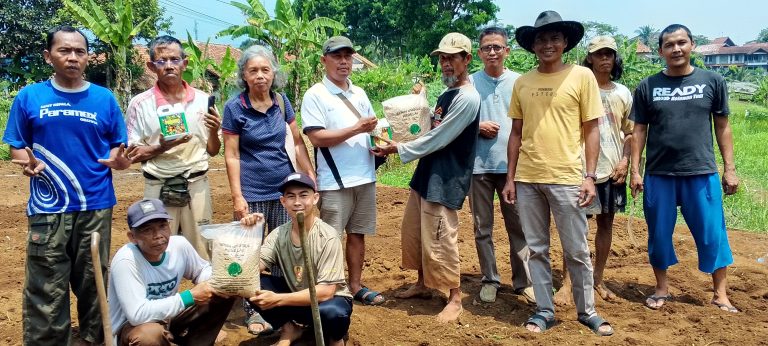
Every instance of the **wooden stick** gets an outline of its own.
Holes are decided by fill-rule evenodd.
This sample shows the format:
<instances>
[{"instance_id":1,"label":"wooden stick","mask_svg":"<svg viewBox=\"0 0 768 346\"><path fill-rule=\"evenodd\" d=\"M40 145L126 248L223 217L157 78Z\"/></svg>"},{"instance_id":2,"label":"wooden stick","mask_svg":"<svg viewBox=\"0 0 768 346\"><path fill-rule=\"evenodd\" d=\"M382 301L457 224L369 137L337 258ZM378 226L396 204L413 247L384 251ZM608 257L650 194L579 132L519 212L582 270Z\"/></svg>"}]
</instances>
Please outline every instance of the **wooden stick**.
<instances>
[{"instance_id":1,"label":"wooden stick","mask_svg":"<svg viewBox=\"0 0 768 346\"><path fill-rule=\"evenodd\" d=\"M308 231L305 229L304 218L304 212L299 211L296 216L300 233L301 247L304 260L304 271L307 275L311 304L311 309L314 327L315 340L315 344L319 346L324 346L324 340L319 310L319 304L317 299L316 286L316 281L313 263L308 243L307 234Z\"/></svg>"},{"instance_id":2,"label":"wooden stick","mask_svg":"<svg viewBox=\"0 0 768 346\"><path fill-rule=\"evenodd\" d=\"M104 338L104 346L113 346L113 339L108 304L103 275L101 268L100 253L99 249L100 241L100 234L97 232L93 232L91 236L91 242L90 247L98 297L98 301L103 324Z\"/></svg>"},{"instance_id":3,"label":"wooden stick","mask_svg":"<svg viewBox=\"0 0 768 346\"><path fill-rule=\"evenodd\" d=\"M637 198L633 197L633 201L630 205L630 209L628 221L628 224L626 228L631 242L636 249L638 246L633 234L632 227L634 216L634 211L636 203L636 199ZM638 168L641 176L643 176L645 163L645 158L641 156Z\"/></svg>"}]
</instances>

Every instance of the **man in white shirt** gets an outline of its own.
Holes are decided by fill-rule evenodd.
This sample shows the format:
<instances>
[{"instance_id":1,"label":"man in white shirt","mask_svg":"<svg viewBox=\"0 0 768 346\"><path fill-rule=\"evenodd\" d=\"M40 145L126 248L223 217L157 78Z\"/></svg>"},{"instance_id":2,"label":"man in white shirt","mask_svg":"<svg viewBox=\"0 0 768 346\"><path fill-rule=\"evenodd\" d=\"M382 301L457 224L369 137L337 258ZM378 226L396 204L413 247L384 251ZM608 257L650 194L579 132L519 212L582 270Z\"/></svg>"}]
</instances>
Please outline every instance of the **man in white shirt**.
<instances>
[{"instance_id":1,"label":"man in white shirt","mask_svg":"<svg viewBox=\"0 0 768 346\"><path fill-rule=\"evenodd\" d=\"M341 237L346 232L346 258L350 289L354 295L354 299L366 305L379 305L386 300L381 294L364 286L361 281L365 252L365 235L375 235L376 221L376 201L374 156L370 152L370 132L376 128L377 120L373 108L364 90L352 84L349 79L352 69L354 49L350 40L342 36L334 36L324 43L322 60L326 73L322 81L315 84L305 93L301 107L303 130L315 148L318 190L320 194L320 218L337 230Z\"/></svg>"},{"instance_id":2,"label":"man in white shirt","mask_svg":"<svg viewBox=\"0 0 768 346\"><path fill-rule=\"evenodd\" d=\"M148 68L157 75L157 83L152 88L133 97L126 112L126 120L129 146L127 154L134 162L142 161L142 172L145 178L144 198L161 198L171 217L170 226L172 234L182 234L205 260L209 258L206 243L199 234L199 225L209 224L212 218L211 194L207 174L209 158L218 154L222 143L219 137L220 119L214 108L208 109L208 94L189 85L181 78L188 62L179 40L167 35L154 38L148 46L150 60L146 63ZM186 120L186 133L172 140L166 139L161 129L159 114L176 114L182 113ZM175 190L179 196L173 197L163 191ZM175 181L178 185L169 185Z\"/></svg>"},{"instance_id":3,"label":"man in white shirt","mask_svg":"<svg viewBox=\"0 0 768 346\"><path fill-rule=\"evenodd\" d=\"M119 249L112 260L110 272L108 297L113 336L117 345L189 344L194 340L196 344L213 344L234 303L234 298L219 297L207 281L212 275L211 265L199 255L188 241L183 236L172 236L168 221L170 217L161 201L156 199L144 199L130 206L127 213L129 243ZM192 280L195 284L191 289L179 292L179 286L183 278Z\"/></svg>"}]
</instances>

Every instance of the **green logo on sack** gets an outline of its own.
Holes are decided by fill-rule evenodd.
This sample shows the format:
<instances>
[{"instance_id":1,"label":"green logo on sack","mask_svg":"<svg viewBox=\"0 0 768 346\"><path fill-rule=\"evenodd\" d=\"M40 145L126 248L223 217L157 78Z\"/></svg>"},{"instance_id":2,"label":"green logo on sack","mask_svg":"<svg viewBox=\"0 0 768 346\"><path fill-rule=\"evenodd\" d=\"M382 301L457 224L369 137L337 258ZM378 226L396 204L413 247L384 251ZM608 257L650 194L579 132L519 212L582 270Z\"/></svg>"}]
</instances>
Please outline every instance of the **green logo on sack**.
<instances>
[{"instance_id":1,"label":"green logo on sack","mask_svg":"<svg viewBox=\"0 0 768 346\"><path fill-rule=\"evenodd\" d=\"M227 271L230 276L235 277L239 276L242 272L242 268L240 264L236 262L232 262L227 268Z\"/></svg>"},{"instance_id":2,"label":"green logo on sack","mask_svg":"<svg viewBox=\"0 0 768 346\"><path fill-rule=\"evenodd\" d=\"M409 128L409 132L413 135L415 135L421 132L421 129L419 125L417 124L411 124Z\"/></svg>"}]
</instances>

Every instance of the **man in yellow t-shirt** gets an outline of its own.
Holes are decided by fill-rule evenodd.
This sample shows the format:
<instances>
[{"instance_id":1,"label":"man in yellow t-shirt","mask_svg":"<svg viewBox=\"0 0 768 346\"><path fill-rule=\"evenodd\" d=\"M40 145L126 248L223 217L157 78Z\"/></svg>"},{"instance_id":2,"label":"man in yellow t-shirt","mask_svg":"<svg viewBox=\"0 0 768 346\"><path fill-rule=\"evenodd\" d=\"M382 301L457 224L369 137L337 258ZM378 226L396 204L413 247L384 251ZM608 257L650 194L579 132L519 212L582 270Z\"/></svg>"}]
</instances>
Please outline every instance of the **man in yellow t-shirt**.
<instances>
[{"instance_id":1,"label":"man in yellow t-shirt","mask_svg":"<svg viewBox=\"0 0 768 346\"><path fill-rule=\"evenodd\" d=\"M597 80L605 115L597 120L600 136L600 150L596 170L596 196L591 204L586 209L587 215L594 215L597 226L595 237L594 287L597 294L607 302L617 297L604 283L603 274L611 246L614 215L617 211L625 211L626 199L626 180L632 140L633 122L629 118L632 102L632 95L628 88L614 81L621 78L623 67L615 40L609 36L597 36L591 40L587 48L588 53L581 65L592 70ZM556 304L569 301L568 292L570 288L568 277L564 274L563 285L554 298ZM564 273L568 269L564 265Z\"/></svg>"},{"instance_id":2,"label":"man in yellow t-shirt","mask_svg":"<svg viewBox=\"0 0 768 346\"><path fill-rule=\"evenodd\" d=\"M533 26L523 26L516 30L516 40L525 49L537 55L539 66L516 80L509 112L513 122L508 148L508 162L507 181L502 194L506 203L517 203L521 223L530 252L529 267L537 304L536 313L529 318L525 325L530 332L542 332L554 325L554 305L552 297L551 265L549 258L549 237L550 211L553 216L559 233L565 259L573 284L573 294L579 321L597 334L604 336L613 335L613 329L609 323L597 315L594 304L593 275L586 235L587 231L585 207L595 198L595 173L599 147L598 118L604 115L596 79L589 69L564 63L561 55L574 47L583 36L584 28L579 22L563 21L557 12L547 11L540 14ZM582 168L582 143L584 147L586 171Z\"/></svg>"}]
</instances>

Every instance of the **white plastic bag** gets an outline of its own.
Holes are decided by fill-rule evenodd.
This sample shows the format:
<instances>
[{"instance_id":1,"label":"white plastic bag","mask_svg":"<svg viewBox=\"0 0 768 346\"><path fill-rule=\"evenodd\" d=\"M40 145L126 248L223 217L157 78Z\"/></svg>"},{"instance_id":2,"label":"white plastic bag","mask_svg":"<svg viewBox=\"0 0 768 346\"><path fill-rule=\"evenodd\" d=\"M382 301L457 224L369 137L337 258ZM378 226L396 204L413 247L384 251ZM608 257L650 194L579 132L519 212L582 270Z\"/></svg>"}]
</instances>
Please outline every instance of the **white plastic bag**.
<instances>
[{"instance_id":1,"label":"white plastic bag","mask_svg":"<svg viewBox=\"0 0 768 346\"><path fill-rule=\"evenodd\" d=\"M209 284L218 291L230 295L236 295L244 297L250 297L260 289L260 272L259 268L260 260L260 248L262 243L264 222L260 222L251 226L244 226L238 222L223 224L205 225L201 226L201 236L212 241L212 274Z\"/></svg>"},{"instance_id":2,"label":"white plastic bag","mask_svg":"<svg viewBox=\"0 0 768 346\"><path fill-rule=\"evenodd\" d=\"M411 94L394 97L382 102L384 115L390 126L392 131L392 139L397 142L406 142L414 140L430 130L431 126L431 114L426 94L426 87L423 87L419 94Z\"/></svg>"}]
</instances>

